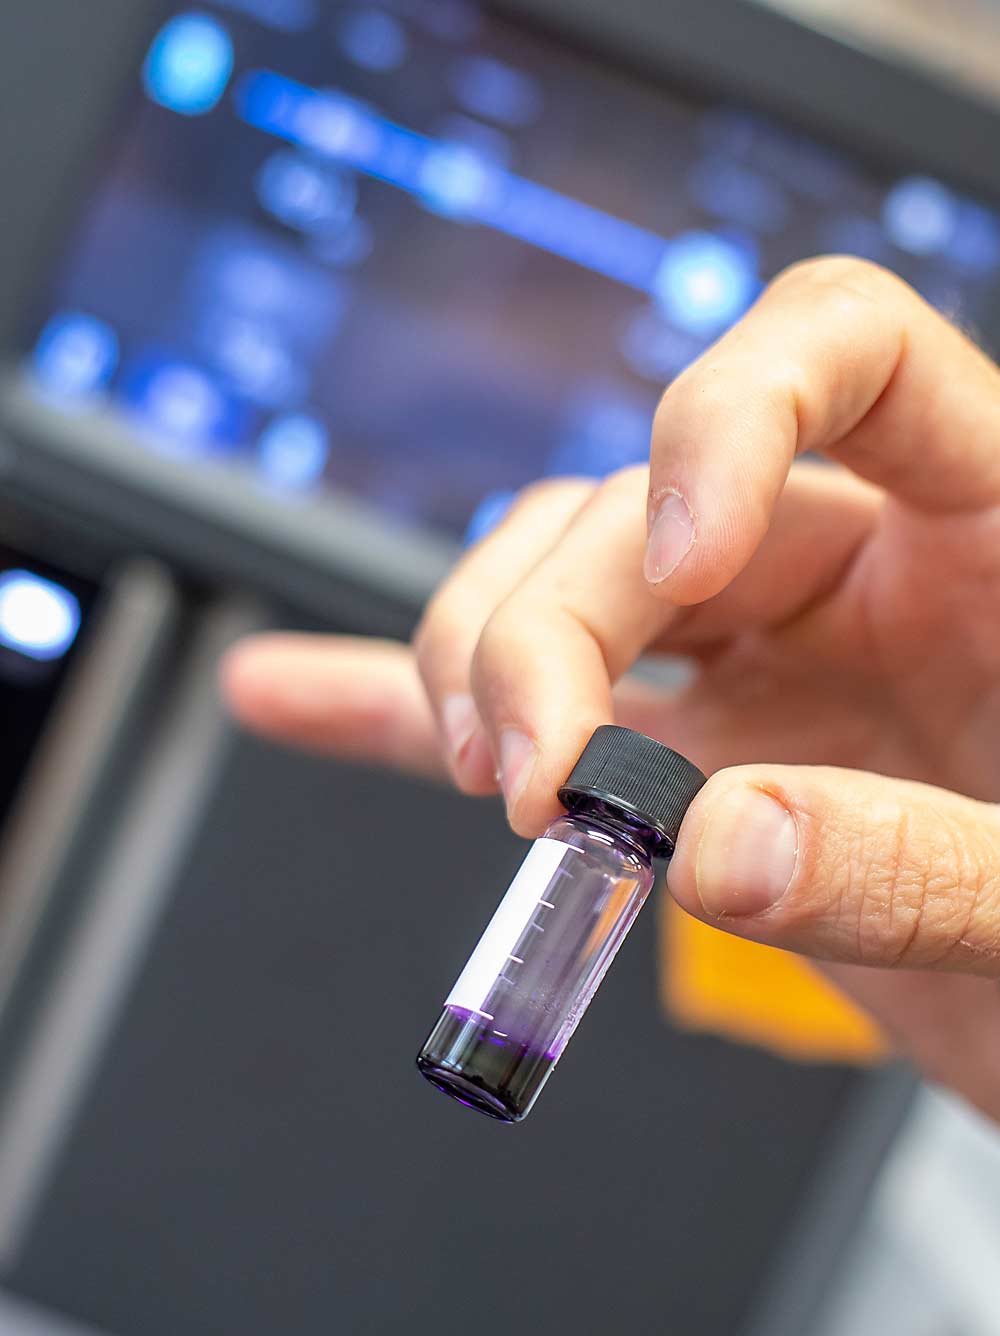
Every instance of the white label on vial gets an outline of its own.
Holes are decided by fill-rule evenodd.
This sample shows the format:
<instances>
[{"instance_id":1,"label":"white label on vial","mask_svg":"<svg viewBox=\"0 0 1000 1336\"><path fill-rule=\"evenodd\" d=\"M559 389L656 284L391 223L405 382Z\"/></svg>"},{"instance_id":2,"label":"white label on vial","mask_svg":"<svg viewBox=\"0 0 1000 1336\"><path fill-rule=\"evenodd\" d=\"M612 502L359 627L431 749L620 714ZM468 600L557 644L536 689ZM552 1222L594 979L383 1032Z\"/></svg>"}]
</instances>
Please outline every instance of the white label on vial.
<instances>
[{"instance_id":1,"label":"white label on vial","mask_svg":"<svg viewBox=\"0 0 1000 1336\"><path fill-rule=\"evenodd\" d=\"M506 964L534 913L561 861L568 851L566 845L559 841L542 838L534 843L447 999L444 1005L484 1014L483 1003Z\"/></svg>"}]
</instances>

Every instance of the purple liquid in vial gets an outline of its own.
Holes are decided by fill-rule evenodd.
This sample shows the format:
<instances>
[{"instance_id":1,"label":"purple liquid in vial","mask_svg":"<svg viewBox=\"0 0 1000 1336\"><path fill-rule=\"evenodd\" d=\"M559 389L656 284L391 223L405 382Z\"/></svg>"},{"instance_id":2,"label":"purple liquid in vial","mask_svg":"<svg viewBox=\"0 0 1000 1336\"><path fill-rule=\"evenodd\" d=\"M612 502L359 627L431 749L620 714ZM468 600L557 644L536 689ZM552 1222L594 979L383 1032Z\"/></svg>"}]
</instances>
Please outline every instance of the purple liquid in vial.
<instances>
[{"instance_id":1,"label":"purple liquid in vial","mask_svg":"<svg viewBox=\"0 0 1000 1336\"><path fill-rule=\"evenodd\" d=\"M570 813L556 820L531 850L448 998L443 1012L418 1057L419 1070L433 1085L467 1106L502 1122L518 1122L526 1115L557 1062L652 887L656 857L669 857L683 812L705 779L693 766L664 746L622 728L599 728L560 795Z\"/></svg>"}]
</instances>

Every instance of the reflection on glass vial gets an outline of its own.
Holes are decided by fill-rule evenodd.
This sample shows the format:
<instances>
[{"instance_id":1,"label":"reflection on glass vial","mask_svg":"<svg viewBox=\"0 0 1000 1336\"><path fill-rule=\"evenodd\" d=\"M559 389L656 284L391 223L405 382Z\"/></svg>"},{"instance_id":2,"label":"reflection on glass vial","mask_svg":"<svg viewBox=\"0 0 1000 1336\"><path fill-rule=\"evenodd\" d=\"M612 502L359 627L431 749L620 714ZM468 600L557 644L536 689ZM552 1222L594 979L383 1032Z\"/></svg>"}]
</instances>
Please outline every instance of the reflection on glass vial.
<instances>
[{"instance_id":1,"label":"reflection on glass vial","mask_svg":"<svg viewBox=\"0 0 1000 1336\"><path fill-rule=\"evenodd\" d=\"M526 1115L567 1044L652 887L655 859L670 857L683 815L705 778L693 765L661 744L624 728L598 728L559 795L569 812L556 820L533 846L446 1001L444 1011L416 1060L420 1071L434 1086L470 1107L504 1122L518 1122Z\"/></svg>"}]
</instances>

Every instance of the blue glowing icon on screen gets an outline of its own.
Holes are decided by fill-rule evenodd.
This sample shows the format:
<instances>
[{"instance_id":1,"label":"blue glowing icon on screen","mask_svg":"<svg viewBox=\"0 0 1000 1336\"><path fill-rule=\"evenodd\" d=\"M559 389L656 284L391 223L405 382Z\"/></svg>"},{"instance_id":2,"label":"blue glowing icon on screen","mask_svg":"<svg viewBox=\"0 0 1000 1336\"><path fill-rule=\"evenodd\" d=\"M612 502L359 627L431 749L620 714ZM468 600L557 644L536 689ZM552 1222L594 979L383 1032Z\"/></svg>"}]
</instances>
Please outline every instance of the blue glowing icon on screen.
<instances>
[{"instance_id":1,"label":"blue glowing icon on screen","mask_svg":"<svg viewBox=\"0 0 1000 1336\"><path fill-rule=\"evenodd\" d=\"M36 661L51 661L62 657L72 645L78 633L81 617L80 605L74 595L61 586L23 569L13 569L0 574L0 644Z\"/></svg>"},{"instance_id":2,"label":"blue glowing icon on screen","mask_svg":"<svg viewBox=\"0 0 1000 1336\"><path fill-rule=\"evenodd\" d=\"M232 41L225 27L206 14L192 13L176 17L163 27L154 40L144 64L143 78L146 91L153 101L173 111L190 116L202 115L212 110L220 100L232 75L234 56Z\"/></svg>"},{"instance_id":3,"label":"blue glowing icon on screen","mask_svg":"<svg viewBox=\"0 0 1000 1336\"><path fill-rule=\"evenodd\" d=\"M952 239L957 223L958 203L951 191L933 178L914 176L900 181L890 190L883 205L882 220L889 238L900 248L916 255L929 255L944 251Z\"/></svg>"},{"instance_id":4,"label":"blue glowing icon on screen","mask_svg":"<svg viewBox=\"0 0 1000 1336\"><path fill-rule=\"evenodd\" d=\"M96 395L108 385L118 365L119 347L117 336L109 325L87 314L76 312L66 312L53 317L43 330L36 345L33 357L33 370L37 382L47 393L58 399L76 401Z\"/></svg>"},{"instance_id":5,"label":"blue glowing icon on screen","mask_svg":"<svg viewBox=\"0 0 1000 1336\"><path fill-rule=\"evenodd\" d=\"M424 204L433 211L456 220L471 219L482 214L497 195L498 173L492 164L487 163L479 153L462 144L443 143L431 147L425 155L420 172L420 189Z\"/></svg>"},{"instance_id":6,"label":"blue glowing icon on screen","mask_svg":"<svg viewBox=\"0 0 1000 1336\"><path fill-rule=\"evenodd\" d=\"M258 198L265 209L281 222L292 228L311 233L329 234L349 225L354 216L358 191L353 175L290 150L282 150L268 157L258 173L255 184Z\"/></svg>"},{"instance_id":7,"label":"blue glowing icon on screen","mask_svg":"<svg viewBox=\"0 0 1000 1336\"><path fill-rule=\"evenodd\" d=\"M518 128L526 126L537 119L542 109L543 101L540 87L531 76L498 60L482 56L466 56L454 67L451 76L452 89L460 105L468 112L503 125Z\"/></svg>"},{"instance_id":8,"label":"blue glowing icon on screen","mask_svg":"<svg viewBox=\"0 0 1000 1336\"><path fill-rule=\"evenodd\" d=\"M508 489L489 493L481 501L474 511L467 525L463 541L466 546L471 546L483 539L499 525L509 511L516 498L517 493Z\"/></svg>"},{"instance_id":9,"label":"blue glowing icon on screen","mask_svg":"<svg viewBox=\"0 0 1000 1336\"><path fill-rule=\"evenodd\" d=\"M279 418L265 430L258 443L258 458L261 474L271 483L283 489L306 490L319 480L325 469L329 453L329 443L327 431L321 422L304 414L294 414Z\"/></svg>"},{"instance_id":10,"label":"blue glowing icon on screen","mask_svg":"<svg viewBox=\"0 0 1000 1336\"><path fill-rule=\"evenodd\" d=\"M305 370L297 361L292 350L281 338L282 331L269 322L223 311L211 313L205 323L204 341L210 350L212 360L239 394L256 403L279 407L303 393L307 379Z\"/></svg>"},{"instance_id":11,"label":"blue glowing icon on screen","mask_svg":"<svg viewBox=\"0 0 1000 1336\"><path fill-rule=\"evenodd\" d=\"M405 30L398 20L378 9L365 7L345 16L338 27L338 38L341 49L348 58L361 67L376 72L388 72L396 69L405 61L408 45Z\"/></svg>"},{"instance_id":12,"label":"blue glowing icon on screen","mask_svg":"<svg viewBox=\"0 0 1000 1336\"><path fill-rule=\"evenodd\" d=\"M185 448L195 448L223 443L234 435L234 414L229 402L210 377L199 368L182 362L153 359L140 367L130 379L126 393L130 409L142 426L160 440Z\"/></svg>"},{"instance_id":13,"label":"blue glowing icon on screen","mask_svg":"<svg viewBox=\"0 0 1000 1336\"><path fill-rule=\"evenodd\" d=\"M750 248L712 233L690 232L670 243L652 284L653 294L667 317L679 327L694 333L704 334L720 330L738 319L753 301L760 287L755 259Z\"/></svg>"}]
</instances>

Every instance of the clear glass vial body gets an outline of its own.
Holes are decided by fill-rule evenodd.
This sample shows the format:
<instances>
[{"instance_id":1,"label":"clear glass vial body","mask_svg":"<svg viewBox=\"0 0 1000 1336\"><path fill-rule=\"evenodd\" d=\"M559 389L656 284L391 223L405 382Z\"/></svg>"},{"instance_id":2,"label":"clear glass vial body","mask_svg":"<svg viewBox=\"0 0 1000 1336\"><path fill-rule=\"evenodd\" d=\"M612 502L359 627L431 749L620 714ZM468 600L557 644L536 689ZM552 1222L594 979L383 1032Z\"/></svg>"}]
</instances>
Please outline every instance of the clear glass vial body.
<instances>
[{"instance_id":1,"label":"clear glass vial body","mask_svg":"<svg viewBox=\"0 0 1000 1336\"><path fill-rule=\"evenodd\" d=\"M436 1087L472 1108L506 1123L524 1119L558 1061L654 883L654 857L671 852L662 835L620 809L595 798L579 798L570 813L554 821L532 848L446 1001L445 1009L417 1058L418 1069Z\"/></svg>"}]
</instances>

